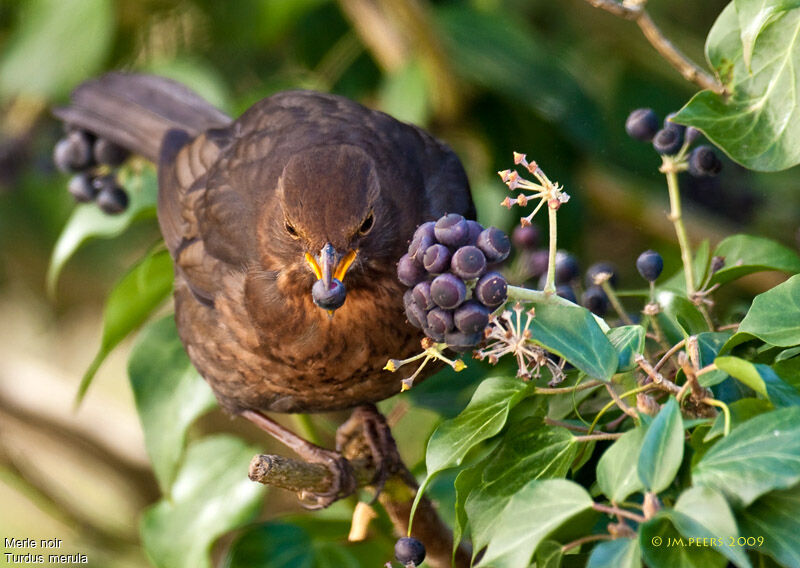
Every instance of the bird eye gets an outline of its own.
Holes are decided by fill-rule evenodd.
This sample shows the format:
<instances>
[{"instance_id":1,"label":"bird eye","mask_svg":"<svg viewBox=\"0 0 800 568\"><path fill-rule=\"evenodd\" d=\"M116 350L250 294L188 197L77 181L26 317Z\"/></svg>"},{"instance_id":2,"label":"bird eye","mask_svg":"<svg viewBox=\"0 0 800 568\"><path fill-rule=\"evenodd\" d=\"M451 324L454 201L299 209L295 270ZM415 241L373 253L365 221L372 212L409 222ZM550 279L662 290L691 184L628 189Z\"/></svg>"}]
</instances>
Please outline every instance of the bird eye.
<instances>
[{"instance_id":1,"label":"bird eye","mask_svg":"<svg viewBox=\"0 0 800 568\"><path fill-rule=\"evenodd\" d=\"M374 225L374 213L370 212L364 220L359 228L359 234L363 236L370 232Z\"/></svg>"},{"instance_id":2,"label":"bird eye","mask_svg":"<svg viewBox=\"0 0 800 568\"><path fill-rule=\"evenodd\" d=\"M290 236L294 238L298 238L300 236L295 228L290 222L286 221L285 222L285 229Z\"/></svg>"}]
</instances>

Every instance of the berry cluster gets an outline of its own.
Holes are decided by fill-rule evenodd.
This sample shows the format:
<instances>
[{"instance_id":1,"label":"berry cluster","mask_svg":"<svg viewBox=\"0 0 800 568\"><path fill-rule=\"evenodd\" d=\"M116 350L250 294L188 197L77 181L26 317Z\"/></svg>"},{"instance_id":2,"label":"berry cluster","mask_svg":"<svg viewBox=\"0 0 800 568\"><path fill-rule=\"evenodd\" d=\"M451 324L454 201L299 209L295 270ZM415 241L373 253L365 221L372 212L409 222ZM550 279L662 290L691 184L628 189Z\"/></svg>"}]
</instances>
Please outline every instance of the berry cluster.
<instances>
[{"instance_id":1,"label":"berry cluster","mask_svg":"<svg viewBox=\"0 0 800 568\"><path fill-rule=\"evenodd\" d=\"M687 128L671 121L672 115L668 115L662 126L658 117L652 109L642 108L632 111L626 121L625 127L628 135L637 140L652 143L655 150L661 155L677 155L686 144L687 149L699 136L699 131L692 127ZM697 177L712 177L717 175L722 167L722 162L710 145L700 145L692 150L688 158L688 170L691 175Z\"/></svg>"},{"instance_id":2,"label":"berry cluster","mask_svg":"<svg viewBox=\"0 0 800 568\"><path fill-rule=\"evenodd\" d=\"M517 226L512 235L512 241L517 249L521 251L520 261L522 276L529 286L534 286L543 289L545 282L548 265L548 249L539 248L539 231L535 225ZM585 287L580 295L580 304L601 317L606 314L610 306L609 298L600 285L600 280L607 280L612 287L616 287L617 277L616 268L612 263L602 261L594 264L588 268L584 274ZM577 260L572 254L559 250L556 255L554 279L556 287L556 294L574 303L578 303L578 296L575 289L579 287L581 271Z\"/></svg>"},{"instance_id":3,"label":"berry cluster","mask_svg":"<svg viewBox=\"0 0 800 568\"><path fill-rule=\"evenodd\" d=\"M406 254L399 260L397 268L398 279L410 289L403 295L407 320L436 342L445 342L453 351L464 352L472 350L483 338L482 332L488 323L490 311L505 303L507 296L507 282L500 273L490 270L491 266L506 259L510 251L510 242L506 234L494 227L485 228L475 221L469 220L458 214L448 214L436 221L424 223L416 229Z\"/></svg>"},{"instance_id":4,"label":"berry cluster","mask_svg":"<svg viewBox=\"0 0 800 568\"><path fill-rule=\"evenodd\" d=\"M108 171L121 165L128 156L128 152L123 148L106 139L96 137L85 131L73 129L55 145L53 156L55 164L60 171L77 174L69 181L68 190L75 200L82 203L95 201L101 210L109 214L118 214L125 210L128 204L128 196L116 179L115 175Z\"/></svg>"}]
</instances>

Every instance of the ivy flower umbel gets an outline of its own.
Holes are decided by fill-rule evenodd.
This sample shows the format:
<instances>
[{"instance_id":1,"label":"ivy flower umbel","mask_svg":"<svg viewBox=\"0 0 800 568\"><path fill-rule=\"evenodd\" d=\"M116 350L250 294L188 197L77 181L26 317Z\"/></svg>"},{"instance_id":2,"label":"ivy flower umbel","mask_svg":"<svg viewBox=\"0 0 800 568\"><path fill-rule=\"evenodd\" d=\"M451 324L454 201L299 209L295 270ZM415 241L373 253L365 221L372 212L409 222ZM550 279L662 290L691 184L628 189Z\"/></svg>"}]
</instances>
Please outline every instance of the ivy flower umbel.
<instances>
[{"instance_id":1,"label":"ivy flower umbel","mask_svg":"<svg viewBox=\"0 0 800 568\"><path fill-rule=\"evenodd\" d=\"M562 367L551 359L543 348L535 344L531 338L530 326L535 317L535 311L533 307L526 311L518 301L511 310L505 310L498 315L491 315L489 324L484 332L487 342L487 346L477 351L475 355L479 360L488 359L489 364L496 364L503 356L511 354L516 358L518 367L517 376L526 381L540 377L542 367L546 367L552 375L551 385L561 382L564 378L564 373ZM523 311L525 318L523 324Z\"/></svg>"},{"instance_id":2,"label":"ivy flower umbel","mask_svg":"<svg viewBox=\"0 0 800 568\"><path fill-rule=\"evenodd\" d=\"M401 392L408 390L413 386L414 381L430 360L438 360L443 362L458 372L466 368L466 364L460 359L452 360L443 355L443 351L448 347L445 343L438 343L427 337L421 340L422 352L403 360L390 359L383 369L393 373L399 368L407 364L422 360L415 372L409 377L402 380Z\"/></svg>"},{"instance_id":3,"label":"ivy flower umbel","mask_svg":"<svg viewBox=\"0 0 800 568\"><path fill-rule=\"evenodd\" d=\"M562 203L566 203L570 197L558 183L551 182L536 162L528 162L525 154L514 152L514 164L524 166L536 179L538 183L525 179L515 170L507 170L499 171L498 174L511 192L518 189L534 191L530 194L519 193L516 198L506 197L500 204L510 209L515 204L523 207L533 200L540 201L529 215L521 218L520 222L524 226L530 225L533 218L543 205L547 204L551 209L557 209Z\"/></svg>"}]
</instances>

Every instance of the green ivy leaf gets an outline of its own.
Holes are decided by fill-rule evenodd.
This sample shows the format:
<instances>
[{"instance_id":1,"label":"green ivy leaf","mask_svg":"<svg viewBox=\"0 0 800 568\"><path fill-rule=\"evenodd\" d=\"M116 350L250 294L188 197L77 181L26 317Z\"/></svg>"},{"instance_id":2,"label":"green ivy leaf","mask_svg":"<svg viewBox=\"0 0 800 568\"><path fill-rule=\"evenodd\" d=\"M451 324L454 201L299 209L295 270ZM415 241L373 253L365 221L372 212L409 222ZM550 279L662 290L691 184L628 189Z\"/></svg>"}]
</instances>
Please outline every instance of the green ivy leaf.
<instances>
[{"instance_id":1,"label":"green ivy leaf","mask_svg":"<svg viewBox=\"0 0 800 568\"><path fill-rule=\"evenodd\" d=\"M656 299L662 308L662 315L668 315L681 326L684 335L692 335L709 331L708 325L697 307L689 300L685 296L666 291L661 291L656 294Z\"/></svg>"},{"instance_id":2,"label":"green ivy leaf","mask_svg":"<svg viewBox=\"0 0 800 568\"><path fill-rule=\"evenodd\" d=\"M769 366L762 364L755 364L740 358L727 356L728 357L718 357L715 361L716 366L766 398L777 408L800 405L800 391L785 382Z\"/></svg>"},{"instance_id":3,"label":"green ivy leaf","mask_svg":"<svg viewBox=\"0 0 800 568\"><path fill-rule=\"evenodd\" d=\"M800 1L796 0L735 0L735 6L741 31L740 35L743 48L743 57L746 68L750 70L753 50L758 36L771 19L783 12L800 7Z\"/></svg>"},{"instance_id":4,"label":"green ivy leaf","mask_svg":"<svg viewBox=\"0 0 800 568\"><path fill-rule=\"evenodd\" d=\"M741 536L757 538L754 548L770 555L783 566L800 566L800 484L786 490L774 491L762 496L739 514L738 519Z\"/></svg>"},{"instance_id":5,"label":"green ivy leaf","mask_svg":"<svg viewBox=\"0 0 800 568\"><path fill-rule=\"evenodd\" d=\"M125 211L117 215L109 215L101 211L94 203L80 204L76 206L55 244L50 261L46 280L49 295L55 296L56 287L61 270L72 255L87 241L94 238L111 238L120 235L136 220L156 217L157 183L155 171L152 167L146 167L138 175L130 175L130 169L123 169L119 179L125 187L129 196L129 205Z\"/></svg>"},{"instance_id":6,"label":"green ivy leaf","mask_svg":"<svg viewBox=\"0 0 800 568\"><path fill-rule=\"evenodd\" d=\"M639 477L636 465L638 461L647 430L646 426L639 426L626 432L603 453L597 465L597 482L600 489L610 501L618 503L623 501L633 493L641 491L644 487Z\"/></svg>"},{"instance_id":7,"label":"green ivy leaf","mask_svg":"<svg viewBox=\"0 0 800 568\"><path fill-rule=\"evenodd\" d=\"M771 345L786 347L792 347L800 344L800 274L792 277L775 287L755 297L749 310L739 327L738 331L728 342L722 350L724 352L736 345L752 337L756 337Z\"/></svg>"},{"instance_id":8,"label":"green ivy leaf","mask_svg":"<svg viewBox=\"0 0 800 568\"><path fill-rule=\"evenodd\" d=\"M242 525L254 517L258 510L264 491L262 485L251 482L247 475L249 464L257 449L236 438L224 434L204 438L191 445L173 486L170 500L160 501L145 511L140 524L142 540L146 552L156 568L212 568L209 556L211 547L218 537Z\"/></svg>"},{"instance_id":9,"label":"green ivy leaf","mask_svg":"<svg viewBox=\"0 0 800 568\"><path fill-rule=\"evenodd\" d=\"M486 551L478 566L490 566L494 568L526 568L530 563L531 557L541 541L560 526L570 519L591 508L592 499L583 487L571 481L550 479L531 481L510 498L491 524L481 531L474 528L472 532L476 551L483 547L479 543L488 544Z\"/></svg>"},{"instance_id":10,"label":"green ivy leaf","mask_svg":"<svg viewBox=\"0 0 800 568\"><path fill-rule=\"evenodd\" d=\"M711 65L730 91L727 98L708 90L697 93L673 120L697 128L734 160L750 169L761 171L776 171L786 169L800 162L800 121L796 120L797 98L786 94L798 92L800 77L797 67L800 62L800 42L796 41L800 24L800 9L782 12L775 16L760 30L759 41L754 44L749 69L745 62L740 26L735 4L731 2L723 11L710 31L706 45L706 55Z\"/></svg>"},{"instance_id":11,"label":"green ivy leaf","mask_svg":"<svg viewBox=\"0 0 800 568\"><path fill-rule=\"evenodd\" d=\"M724 332L704 332L697 335L697 339L699 355L699 364L700 368L704 367L713 363L725 344L732 334L729 330ZM704 387L710 387L720 383L728 377L727 373L718 369L709 372L703 373L698 379L699 384Z\"/></svg>"},{"instance_id":12,"label":"green ivy leaf","mask_svg":"<svg viewBox=\"0 0 800 568\"><path fill-rule=\"evenodd\" d=\"M593 548L588 562L585 568L641 568L642 564L641 559L641 551L638 540L627 538L619 538L614 540L603 542Z\"/></svg>"},{"instance_id":13,"label":"green ivy leaf","mask_svg":"<svg viewBox=\"0 0 800 568\"><path fill-rule=\"evenodd\" d=\"M670 397L648 428L643 441L637 464L638 475L644 487L649 491L657 493L667 488L672 482L680 467L683 458L684 446L684 434L683 423L679 407L676 400Z\"/></svg>"},{"instance_id":14,"label":"green ivy leaf","mask_svg":"<svg viewBox=\"0 0 800 568\"><path fill-rule=\"evenodd\" d=\"M516 493L532 480L562 477L566 474L577 452L577 445L572 435L565 428L535 427L538 420L528 419L516 425L505 434L499 447L477 466L483 471L477 484L466 499L465 508L473 535L484 535L489 534L498 514L502 512ZM476 538L473 546L478 550L488 543Z\"/></svg>"},{"instance_id":15,"label":"green ivy leaf","mask_svg":"<svg viewBox=\"0 0 800 568\"><path fill-rule=\"evenodd\" d=\"M482 462L472 467L466 468L459 473L454 484L456 496L455 509L455 519L453 535L454 554L460 542L468 532L468 528L469 523L465 507L466 501L474 488L478 487L481 478L482 470Z\"/></svg>"},{"instance_id":16,"label":"green ivy leaf","mask_svg":"<svg viewBox=\"0 0 800 568\"><path fill-rule=\"evenodd\" d=\"M639 542L644 563L650 568L724 568L727 563L726 559L710 547L689 545L688 538L683 537L678 531L672 522L679 514L662 510L654 517L640 526L639 531Z\"/></svg>"},{"instance_id":17,"label":"green ivy leaf","mask_svg":"<svg viewBox=\"0 0 800 568\"><path fill-rule=\"evenodd\" d=\"M171 258L165 249L152 251L115 285L105 303L103 329L100 348L81 381L76 398L79 403L85 394L101 364L112 350L133 331L143 324L155 309L170 296L173 285L173 267Z\"/></svg>"},{"instance_id":18,"label":"green ivy leaf","mask_svg":"<svg viewBox=\"0 0 800 568\"><path fill-rule=\"evenodd\" d=\"M129 378L144 433L146 447L162 493L170 496L170 488L182 456L188 429L195 419L216 405L216 401L210 389L191 364L179 339L173 315L169 315L155 322L143 331L132 351L128 366Z\"/></svg>"},{"instance_id":19,"label":"green ivy leaf","mask_svg":"<svg viewBox=\"0 0 800 568\"><path fill-rule=\"evenodd\" d=\"M561 568L563 554L562 549L562 545L558 542L551 540L545 540L540 544L536 550L536 568Z\"/></svg>"},{"instance_id":20,"label":"green ivy leaf","mask_svg":"<svg viewBox=\"0 0 800 568\"><path fill-rule=\"evenodd\" d=\"M712 548L727 558L739 568L750 568L750 563L746 555L741 547L733 547L729 545L731 538L736 539L739 535L734 517L727 502L721 494L714 490L706 487L691 487L683 492L678 499L673 511L669 513L674 526L687 538L704 539L711 544Z\"/></svg>"},{"instance_id":21,"label":"green ivy leaf","mask_svg":"<svg viewBox=\"0 0 800 568\"><path fill-rule=\"evenodd\" d=\"M645 341L645 329L640 325L625 325L609 329L607 336L618 355L618 364L617 373L628 371L636 367L634 360L635 355L643 353Z\"/></svg>"},{"instance_id":22,"label":"green ivy leaf","mask_svg":"<svg viewBox=\"0 0 800 568\"><path fill-rule=\"evenodd\" d=\"M716 248L713 255L725 257L725 265L713 275L710 284L722 284L752 273L769 270L782 271L792 273L800 273L800 257L793 251L787 247L770 239L746 235L735 235L724 239Z\"/></svg>"},{"instance_id":23,"label":"green ivy leaf","mask_svg":"<svg viewBox=\"0 0 800 568\"><path fill-rule=\"evenodd\" d=\"M748 420L732 430L730 434L715 444L693 468L692 478L695 485L710 487L724 493L729 501L738 505L747 506L763 494L774 489L788 488L800 481L800 407L793 406L766 413Z\"/></svg>"},{"instance_id":24,"label":"green ivy leaf","mask_svg":"<svg viewBox=\"0 0 800 568\"><path fill-rule=\"evenodd\" d=\"M617 352L589 310L575 305L567 305L557 301L551 302L535 303L535 314L530 327L532 341L566 360L589 376L600 380L610 380L617 370L619 359Z\"/></svg>"},{"instance_id":25,"label":"green ivy leaf","mask_svg":"<svg viewBox=\"0 0 800 568\"><path fill-rule=\"evenodd\" d=\"M20 94L50 99L64 95L79 82L97 72L110 49L114 28L114 9L111 0L30 0L21 4L20 23L5 44L0 62L0 94L9 97Z\"/></svg>"}]
</instances>

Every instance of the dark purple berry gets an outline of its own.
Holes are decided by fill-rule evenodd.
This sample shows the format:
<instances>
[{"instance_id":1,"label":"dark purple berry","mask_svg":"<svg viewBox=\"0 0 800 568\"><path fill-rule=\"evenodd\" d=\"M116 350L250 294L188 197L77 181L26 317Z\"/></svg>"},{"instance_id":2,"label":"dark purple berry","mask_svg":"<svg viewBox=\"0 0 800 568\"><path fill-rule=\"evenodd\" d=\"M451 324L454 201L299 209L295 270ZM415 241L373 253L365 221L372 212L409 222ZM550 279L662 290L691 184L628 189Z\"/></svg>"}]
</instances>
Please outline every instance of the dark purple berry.
<instances>
[{"instance_id":1,"label":"dark purple berry","mask_svg":"<svg viewBox=\"0 0 800 568\"><path fill-rule=\"evenodd\" d=\"M454 351L461 353L473 350L483 339L482 333L473 333L469 334L459 331L452 331L445 334L445 338L444 340L448 347Z\"/></svg>"},{"instance_id":2,"label":"dark purple berry","mask_svg":"<svg viewBox=\"0 0 800 568\"><path fill-rule=\"evenodd\" d=\"M413 301L423 309L428 310L434 307L431 297L431 283L428 281L422 281L415 285L412 291L412 295Z\"/></svg>"},{"instance_id":3,"label":"dark purple berry","mask_svg":"<svg viewBox=\"0 0 800 568\"><path fill-rule=\"evenodd\" d=\"M486 270L486 258L483 252L478 248L472 245L468 245L460 248L453 254L450 266L453 273L465 280L469 280L479 278Z\"/></svg>"},{"instance_id":4,"label":"dark purple berry","mask_svg":"<svg viewBox=\"0 0 800 568\"><path fill-rule=\"evenodd\" d=\"M616 267L613 263L602 261L592 265L586 270L585 277L585 282L587 287L595 285L595 277L601 273L607 273L611 274L610 278L607 280L612 287L616 287L618 281Z\"/></svg>"},{"instance_id":5,"label":"dark purple berry","mask_svg":"<svg viewBox=\"0 0 800 568\"><path fill-rule=\"evenodd\" d=\"M426 321L426 313L416 302L412 301L405 305L405 315L410 324L419 329L422 329Z\"/></svg>"},{"instance_id":6,"label":"dark purple berry","mask_svg":"<svg viewBox=\"0 0 800 568\"><path fill-rule=\"evenodd\" d=\"M454 325L458 330L468 334L482 332L488 324L490 310L481 303L475 300L468 300L456 309L453 316Z\"/></svg>"},{"instance_id":7,"label":"dark purple berry","mask_svg":"<svg viewBox=\"0 0 800 568\"><path fill-rule=\"evenodd\" d=\"M556 287L556 295L557 295L573 303L577 303L577 299L573 288L569 285L565 284L561 284Z\"/></svg>"},{"instance_id":8,"label":"dark purple berry","mask_svg":"<svg viewBox=\"0 0 800 568\"><path fill-rule=\"evenodd\" d=\"M652 250L648 250L640 254L636 262L637 269L643 278L653 283L659 276L663 269L663 260L660 254Z\"/></svg>"},{"instance_id":9,"label":"dark purple berry","mask_svg":"<svg viewBox=\"0 0 800 568\"><path fill-rule=\"evenodd\" d=\"M395 545L395 558L405 566L410 564L415 567L420 565L425 560L426 552L424 545L418 539L411 537L403 537L398 540Z\"/></svg>"},{"instance_id":10,"label":"dark purple berry","mask_svg":"<svg viewBox=\"0 0 800 568\"><path fill-rule=\"evenodd\" d=\"M530 251L534 250L538 245L540 236L538 227L534 225L517 225L514 229L512 235L512 241L515 246L520 249Z\"/></svg>"},{"instance_id":11,"label":"dark purple berry","mask_svg":"<svg viewBox=\"0 0 800 568\"><path fill-rule=\"evenodd\" d=\"M495 227L489 227L482 231L477 240L477 245L484 254L488 262L493 263L500 262L506 259L510 252L511 244L507 235L502 231Z\"/></svg>"},{"instance_id":12,"label":"dark purple berry","mask_svg":"<svg viewBox=\"0 0 800 568\"><path fill-rule=\"evenodd\" d=\"M104 164L114 167L121 165L128 157L129 153L126 149L107 139L99 138L94 142L93 149L93 155L94 159L97 163Z\"/></svg>"},{"instance_id":13,"label":"dark purple berry","mask_svg":"<svg viewBox=\"0 0 800 568\"><path fill-rule=\"evenodd\" d=\"M399 261L397 265L397 275L400 282L409 287L412 287L424 279L426 275L424 270L413 261L407 253Z\"/></svg>"},{"instance_id":14,"label":"dark purple berry","mask_svg":"<svg viewBox=\"0 0 800 568\"><path fill-rule=\"evenodd\" d=\"M677 123L672 120L679 113L673 112L668 114L665 118L663 125L664 127L675 126L680 130L682 134L686 134L687 126Z\"/></svg>"},{"instance_id":15,"label":"dark purple berry","mask_svg":"<svg viewBox=\"0 0 800 568\"><path fill-rule=\"evenodd\" d=\"M495 308L506 302L507 297L507 283L504 277L500 274L496 272L488 272L482 277L477 282L474 289L474 295L481 303L490 308Z\"/></svg>"},{"instance_id":16,"label":"dark purple berry","mask_svg":"<svg viewBox=\"0 0 800 568\"><path fill-rule=\"evenodd\" d=\"M91 141L88 135L84 131L76 130L71 132L63 139L58 142L55 147L53 157L55 164L60 171L65 172L76 172L88 168L92 163L92 150Z\"/></svg>"},{"instance_id":17,"label":"dark purple berry","mask_svg":"<svg viewBox=\"0 0 800 568\"><path fill-rule=\"evenodd\" d=\"M642 108L632 111L626 120L625 127L627 134L634 139L649 143L659 129L659 120L656 114L652 109L646 108Z\"/></svg>"},{"instance_id":18,"label":"dark purple berry","mask_svg":"<svg viewBox=\"0 0 800 568\"><path fill-rule=\"evenodd\" d=\"M665 127L657 132L653 139L653 145L656 151L660 154L672 155L677 153L680 149L683 143L683 127L669 122Z\"/></svg>"},{"instance_id":19,"label":"dark purple berry","mask_svg":"<svg viewBox=\"0 0 800 568\"><path fill-rule=\"evenodd\" d=\"M549 257L549 252L544 249L540 249L533 252L526 256L523 262L525 266L527 278L534 279L539 277L546 273L548 267Z\"/></svg>"},{"instance_id":20,"label":"dark purple berry","mask_svg":"<svg viewBox=\"0 0 800 568\"><path fill-rule=\"evenodd\" d=\"M452 256L449 248L442 244L437 243L428 248L423 255L423 265L425 270L433 274L440 274L447 271L450 266Z\"/></svg>"},{"instance_id":21,"label":"dark purple berry","mask_svg":"<svg viewBox=\"0 0 800 568\"><path fill-rule=\"evenodd\" d=\"M690 174L696 177L715 177L721 170L722 166L722 162L711 146L705 145L701 145L694 149L689 156L688 166L688 170Z\"/></svg>"},{"instance_id":22,"label":"dark purple berry","mask_svg":"<svg viewBox=\"0 0 800 568\"><path fill-rule=\"evenodd\" d=\"M410 303L414 301L413 296L413 287L412 289L408 289L404 292L403 299L403 303L404 309Z\"/></svg>"},{"instance_id":23,"label":"dark purple berry","mask_svg":"<svg viewBox=\"0 0 800 568\"><path fill-rule=\"evenodd\" d=\"M323 280L317 280L312 287L312 297L315 304L320 307L327 310L335 310L342 306L346 297L346 289L344 285L340 280L333 278L328 288Z\"/></svg>"},{"instance_id":24,"label":"dark purple berry","mask_svg":"<svg viewBox=\"0 0 800 568\"><path fill-rule=\"evenodd\" d=\"M81 173L73 176L68 185L68 190L75 200L82 203L91 202L96 198L98 191L93 184L89 175L85 173Z\"/></svg>"},{"instance_id":25,"label":"dark purple berry","mask_svg":"<svg viewBox=\"0 0 800 568\"><path fill-rule=\"evenodd\" d=\"M435 304L444 309L452 309L457 307L465 300L467 291L465 283L458 277L449 273L438 275L431 283L431 296Z\"/></svg>"},{"instance_id":26,"label":"dark purple berry","mask_svg":"<svg viewBox=\"0 0 800 568\"><path fill-rule=\"evenodd\" d=\"M464 217L458 214L448 214L436 221L434 230L436 238L440 243L454 248L464 245L469 237L469 227Z\"/></svg>"},{"instance_id":27,"label":"dark purple berry","mask_svg":"<svg viewBox=\"0 0 800 568\"><path fill-rule=\"evenodd\" d=\"M434 232L434 222L425 222L416 229L408 249L409 256L419 265L423 266L423 256L426 250L436 242Z\"/></svg>"},{"instance_id":28,"label":"dark purple berry","mask_svg":"<svg viewBox=\"0 0 800 568\"><path fill-rule=\"evenodd\" d=\"M604 290L598 286L589 286L583 293L581 300L582 305L595 314L602 317L607 313L609 306L609 300Z\"/></svg>"},{"instance_id":29,"label":"dark purple berry","mask_svg":"<svg viewBox=\"0 0 800 568\"><path fill-rule=\"evenodd\" d=\"M468 226L468 235L467 244L476 245L479 234L485 229L482 225L476 221L472 220L467 220L466 222Z\"/></svg>"},{"instance_id":30,"label":"dark purple berry","mask_svg":"<svg viewBox=\"0 0 800 568\"><path fill-rule=\"evenodd\" d=\"M93 185L98 192L95 200L100 209L106 213L111 215L122 213L128 207L128 196L124 189L118 185L113 175L105 175L93 179Z\"/></svg>"},{"instance_id":31,"label":"dark purple berry","mask_svg":"<svg viewBox=\"0 0 800 568\"><path fill-rule=\"evenodd\" d=\"M573 255L559 250L556 255L555 264L555 284L566 284L571 282L578 278L580 271L578 263L576 259Z\"/></svg>"},{"instance_id":32,"label":"dark purple berry","mask_svg":"<svg viewBox=\"0 0 800 568\"><path fill-rule=\"evenodd\" d=\"M684 137L686 143L690 145L694 143L700 135L700 131L693 127L687 127Z\"/></svg>"},{"instance_id":33,"label":"dark purple berry","mask_svg":"<svg viewBox=\"0 0 800 568\"><path fill-rule=\"evenodd\" d=\"M439 336L444 336L444 334L452 330L454 326L453 313L451 310L446 310L437 307L428 312L426 321L429 329L433 331Z\"/></svg>"}]
</instances>

